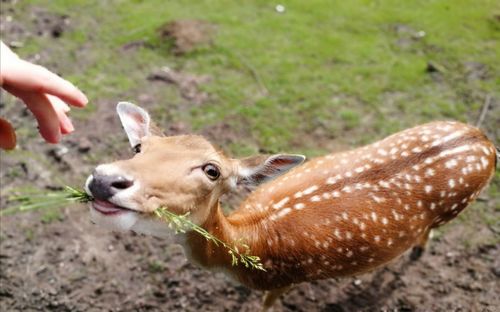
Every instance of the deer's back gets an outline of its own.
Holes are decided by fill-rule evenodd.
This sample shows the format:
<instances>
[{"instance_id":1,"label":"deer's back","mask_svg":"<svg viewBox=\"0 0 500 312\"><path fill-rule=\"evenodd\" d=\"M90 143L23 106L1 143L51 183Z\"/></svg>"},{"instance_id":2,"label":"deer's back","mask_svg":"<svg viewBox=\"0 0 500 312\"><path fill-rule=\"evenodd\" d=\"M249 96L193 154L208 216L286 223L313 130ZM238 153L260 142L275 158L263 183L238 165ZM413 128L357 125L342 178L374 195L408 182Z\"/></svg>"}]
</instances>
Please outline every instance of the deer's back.
<instances>
[{"instance_id":1,"label":"deer's back","mask_svg":"<svg viewBox=\"0 0 500 312\"><path fill-rule=\"evenodd\" d=\"M279 280L283 284L327 277L349 275L369 270L390 260L415 244L418 239L432 229L454 218L478 195L492 177L496 161L495 147L478 129L457 122L434 122L400 132L376 143L347 152L333 154L314 159L256 190L229 219L233 224L244 227L251 223L251 228L260 232L251 239L252 252L260 255L268 271L258 279Z\"/></svg>"}]
</instances>

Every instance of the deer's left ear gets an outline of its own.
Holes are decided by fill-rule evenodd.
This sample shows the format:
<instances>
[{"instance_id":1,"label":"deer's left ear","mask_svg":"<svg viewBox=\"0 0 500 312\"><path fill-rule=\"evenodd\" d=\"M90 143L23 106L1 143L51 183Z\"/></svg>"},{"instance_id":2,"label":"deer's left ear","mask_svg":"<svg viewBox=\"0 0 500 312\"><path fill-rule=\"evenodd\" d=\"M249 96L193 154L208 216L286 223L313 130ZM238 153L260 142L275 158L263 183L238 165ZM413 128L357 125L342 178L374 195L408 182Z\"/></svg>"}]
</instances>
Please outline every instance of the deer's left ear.
<instances>
[{"instance_id":1,"label":"deer's left ear","mask_svg":"<svg viewBox=\"0 0 500 312\"><path fill-rule=\"evenodd\" d=\"M150 135L150 117L148 113L143 109L131 103L125 102L121 102L117 104L117 112L123 127L128 137L130 143L133 148L139 144L140 144L142 138L146 136Z\"/></svg>"},{"instance_id":2,"label":"deer's left ear","mask_svg":"<svg viewBox=\"0 0 500 312\"><path fill-rule=\"evenodd\" d=\"M238 180L237 184L243 185L256 186L273 179L276 177L285 173L294 167L303 163L306 157L302 155L278 154L277 155L267 156L256 156L243 159L239 161Z\"/></svg>"}]
</instances>

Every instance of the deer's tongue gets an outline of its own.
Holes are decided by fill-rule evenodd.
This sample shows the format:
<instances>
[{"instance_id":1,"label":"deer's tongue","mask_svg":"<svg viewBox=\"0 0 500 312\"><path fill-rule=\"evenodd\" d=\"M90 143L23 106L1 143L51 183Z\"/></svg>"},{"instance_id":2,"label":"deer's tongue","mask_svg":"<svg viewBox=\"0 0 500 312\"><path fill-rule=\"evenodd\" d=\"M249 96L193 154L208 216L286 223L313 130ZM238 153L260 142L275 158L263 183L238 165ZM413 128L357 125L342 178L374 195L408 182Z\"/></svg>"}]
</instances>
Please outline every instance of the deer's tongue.
<instances>
[{"instance_id":1,"label":"deer's tongue","mask_svg":"<svg viewBox=\"0 0 500 312\"><path fill-rule=\"evenodd\" d=\"M121 212L125 210L127 210L123 208L115 205L107 201L100 200L96 199L92 202L93 207L100 212L104 214L113 214Z\"/></svg>"}]
</instances>

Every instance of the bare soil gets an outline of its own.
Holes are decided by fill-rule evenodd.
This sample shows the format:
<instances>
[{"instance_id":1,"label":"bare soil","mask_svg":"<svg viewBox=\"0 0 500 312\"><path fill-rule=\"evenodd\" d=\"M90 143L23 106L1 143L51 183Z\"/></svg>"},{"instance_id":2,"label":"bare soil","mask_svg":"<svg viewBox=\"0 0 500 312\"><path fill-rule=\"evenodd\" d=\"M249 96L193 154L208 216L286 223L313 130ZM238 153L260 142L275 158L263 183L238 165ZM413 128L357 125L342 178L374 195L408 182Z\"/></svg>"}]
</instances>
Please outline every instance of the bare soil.
<instances>
[{"instance_id":1,"label":"bare soil","mask_svg":"<svg viewBox=\"0 0 500 312\"><path fill-rule=\"evenodd\" d=\"M41 221L41 212L1 217L0 264L0 311L259 311L262 292L250 290L233 282L221 274L205 271L187 262L180 247L164 240L127 233L110 233L91 224L86 207L77 205L64 208L58 220ZM299 285L284 296L274 311L500 311L500 246L488 238L498 236L498 229L486 226L472 208L465 212L465 218L446 226L444 233L433 239L420 260L412 262L406 254L396 261L374 272L356 277L339 280L332 279ZM34 156L16 158L2 151L0 178L4 195L14 188L27 184L43 189L49 189L65 183L82 183L85 177L97 163L128 155L128 145L112 109L104 99L98 109L87 121L76 122L77 134L71 136L58 146L48 146L37 136L22 137L18 148ZM242 134L222 123L203 130L220 145L237 140ZM64 34L65 17L44 15L39 35ZM33 120L20 105L6 111L1 111L19 127L33 128ZM175 72L166 77L184 93L185 84L198 84L195 78ZM335 146L333 139L319 133L314 135L314 139L325 146ZM12 40L21 40L28 32L15 23ZM174 124L166 132L175 133L189 131L190 125ZM487 199L482 203L493 210L494 201ZM0 202L5 207L5 196ZM2 93L2 103L7 99ZM238 200L228 199L231 204ZM91 155L100 155L97 160Z\"/></svg>"},{"instance_id":2,"label":"bare soil","mask_svg":"<svg viewBox=\"0 0 500 312\"><path fill-rule=\"evenodd\" d=\"M177 55L182 55L193 51L197 48L211 43L215 32L215 26L205 21L197 20L175 20L167 23L159 28L160 36L165 40L171 40L173 44L172 52Z\"/></svg>"}]
</instances>

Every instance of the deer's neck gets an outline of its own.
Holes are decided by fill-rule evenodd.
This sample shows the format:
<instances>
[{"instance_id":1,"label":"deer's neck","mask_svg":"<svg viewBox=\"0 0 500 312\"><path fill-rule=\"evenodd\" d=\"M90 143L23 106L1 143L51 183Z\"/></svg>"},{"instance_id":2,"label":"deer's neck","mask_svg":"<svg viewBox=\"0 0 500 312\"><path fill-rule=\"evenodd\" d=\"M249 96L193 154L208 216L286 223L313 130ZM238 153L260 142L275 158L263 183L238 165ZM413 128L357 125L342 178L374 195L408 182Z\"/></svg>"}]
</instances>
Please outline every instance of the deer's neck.
<instances>
[{"instance_id":1,"label":"deer's neck","mask_svg":"<svg viewBox=\"0 0 500 312\"><path fill-rule=\"evenodd\" d=\"M244 252L245 248L241 245L244 243L250 247L250 253L254 256L254 239L256 237L256 230L249 228L248 224L243 225L229 221L223 213L218 202L214 207L212 207L210 215L206 222L202 226L203 228L223 242L232 247L237 246L239 251ZM186 239L185 244L187 255L189 258L203 267L216 269L219 268L231 268L231 257L226 247L221 244L217 244L209 240L199 234L192 231L186 234Z\"/></svg>"}]
</instances>

